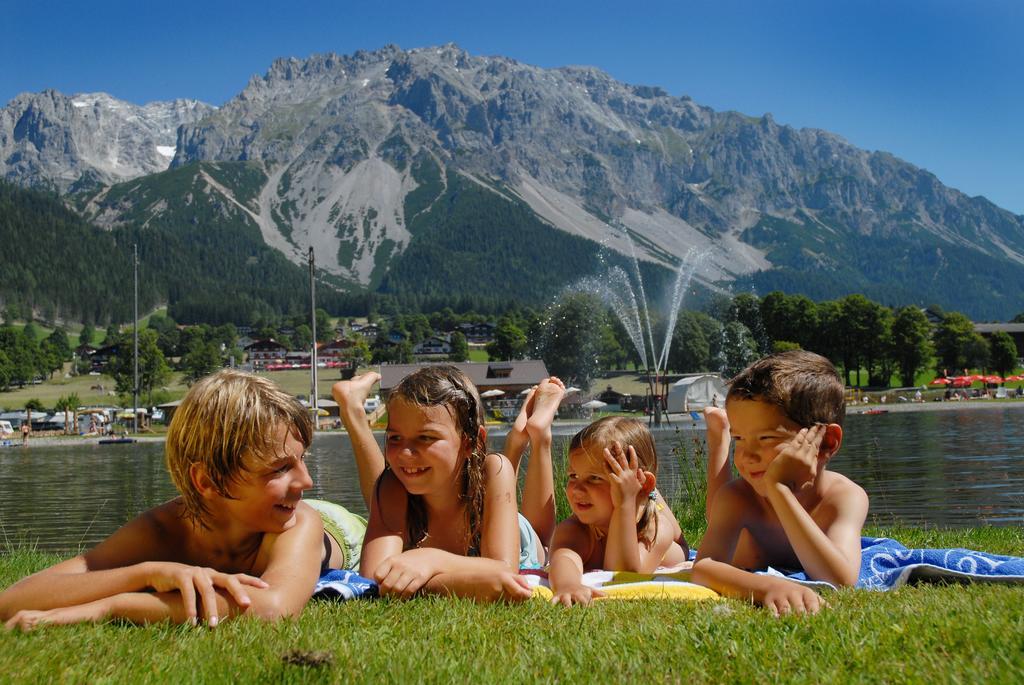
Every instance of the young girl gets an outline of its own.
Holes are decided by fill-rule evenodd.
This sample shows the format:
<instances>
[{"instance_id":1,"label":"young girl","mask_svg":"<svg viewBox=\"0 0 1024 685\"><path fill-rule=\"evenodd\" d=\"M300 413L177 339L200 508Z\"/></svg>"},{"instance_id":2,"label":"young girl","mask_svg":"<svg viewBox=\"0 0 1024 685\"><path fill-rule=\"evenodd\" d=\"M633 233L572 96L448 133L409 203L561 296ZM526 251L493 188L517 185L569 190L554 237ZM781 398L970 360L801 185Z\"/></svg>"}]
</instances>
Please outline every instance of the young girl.
<instances>
[{"instance_id":1,"label":"young girl","mask_svg":"<svg viewBox=\"0 0 1024 685\"><path fill-rule=\"evenodd\" d=\"M643 422L625 417L607 417L593 423L575 435L570 444L568 480L565 492L574 515L558 524L553 538L549 578L554 596L552 602L567 605L586 604L603 593L582 585L583 572L596 569L649 573L661 566L673 566L687 560L688 549L678 522L656 490L657 457L652 437Z\"/></svg>"},{"instance_id":2,"label":"young girl","mask_svg":"<svg viewBox=\"0 0 1024 685\"><path fill-rule=\"evenodd\" d=\"M529 523L517 515L515 470L505 456L487 452L482 402L472 382L455 366L424 366L403 379L387 397L388 423L385 439L386 464L362 411L362 401L380 377L372 372L334 385L333 392L354 448L363 492L371 509L359 573L377 581L383 594L408 598L420 592L449 594L487 600L529 598L532 590L517 573L522 561L542 558L543 548Z\"/></svg>"},{"instance_id":3,"label":"young girl","mask_svg":"<svg viewBox=\"0 0 1024 685\"><path fill-rule=\"evenodd\" d=\"M221 619L244 613L268 620L297 615L309 599L318 577L326 568L345 567L345 550L352 541L326 534L321 515L301 500L304 491L313 485L303 459L314 433L307 409L266 379L227 369L196 382L181 403L169 428L165 450L168 469L180 496L139 515L93 549L26 578L0 593L0 618L10 628L29 629L44 623L61 624L121 618L141 624L164 620L197 623L200 618L213 628ZM342 523L352 516L342 510Z\"/></svg>"}]
</instances>

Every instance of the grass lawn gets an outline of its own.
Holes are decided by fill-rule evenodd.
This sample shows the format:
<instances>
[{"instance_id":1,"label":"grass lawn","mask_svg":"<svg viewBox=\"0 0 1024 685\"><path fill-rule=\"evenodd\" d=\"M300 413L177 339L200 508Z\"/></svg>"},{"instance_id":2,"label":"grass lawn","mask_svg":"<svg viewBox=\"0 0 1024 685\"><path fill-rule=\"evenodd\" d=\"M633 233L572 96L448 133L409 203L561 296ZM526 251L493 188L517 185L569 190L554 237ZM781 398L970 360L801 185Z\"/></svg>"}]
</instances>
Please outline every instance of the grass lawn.
<instances>
[{"instance_id":1,"label":"grass lawn","mask_svg":"<svg viewBox=\"0 0 1024 685\"><path fill-rule=\"evenodd\" d=\"M0 682L467 682L735 682L1018 682L1024 679L1024 586L932 586L907 587L888 593L848 590L826 594L829 606L816 616L772 618L766 611L730 599L718 602L620 601L566 609L536 599L520 605L477 605L468 601L428 598L310 604L299 618L270 625L246 619L227 622L214 630L164 625L137 627L116 623L47 628L28 634L0 631ZM909 547L962 547L1024 557L1024 527L951 529L869 528L864 534L892 536ZM59 558L17 545L5 549L0 535L0 589ZM672 505L692 544L704 533L702 470L688 469L694 476L682 485L692 495ZM664 456L693 466L704 463L700 447L684 441ZM569 512L563 489L557 488L556 502L560 518ZM555 482L564 482L564 459L556 459Z\"/></svg>"},{"instance_id":2,"label":"grass lawn","mask_svg":"<svg viewBox=\"0 0 1024 685\"><path fill-rule=\"evenodd\" d=\"M7 682L515 682L527 681L722 682L1019 682L1024 676L1024 587L980 585L907 587L893 592L844 591L828 594L829 607L814 617L772 619L767 612L736 601L691 603L650 600L609 602L566 610L535 599L523 605L478 606L470 602L427 598L407 602L385 601L311 604L300 618L271 626L244 619L223 624L214 631L165 625L135 627L114 623L45 629L27 634L0 631L0 680ZM910 546L963 546L1024 555L1024 532L1016 528L964 530L960 531L914 530L869 531L873 534L890 532ZM57 558L22 549L0 556L0 588Z\"/></svg>"}]
</instances>

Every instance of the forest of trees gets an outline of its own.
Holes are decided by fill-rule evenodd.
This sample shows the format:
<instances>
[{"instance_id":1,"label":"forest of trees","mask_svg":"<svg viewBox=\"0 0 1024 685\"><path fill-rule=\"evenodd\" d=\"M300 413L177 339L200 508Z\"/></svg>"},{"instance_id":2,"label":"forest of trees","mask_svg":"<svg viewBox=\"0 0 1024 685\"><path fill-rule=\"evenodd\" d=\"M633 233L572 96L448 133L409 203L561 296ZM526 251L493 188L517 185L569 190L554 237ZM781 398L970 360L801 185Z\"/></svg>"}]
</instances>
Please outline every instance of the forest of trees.
<instances>
[{"instance_id":1,"label":"forest of trees","mask_svg":"<svg viewBox=\"0 0 1024 685\"><path fill-rule=\"evenodd\" d=\"M965 369L994 372L1004 376L1018 367L1020 353L1010 335L998 331L987 339L974 331L974 324L962 313L912 307L888 308L857 294L817 303L804 296L773 292L761 298L746 293L712 299L700 310L682 309L677 316L664 371L675 373L714 371L729 377L763 354L797 347L827 355L838 367L851 387L889 387L895 378L901 387L913 387L920 372L959 374ZM494 340L485 348L492 361L533 357L544 360L550 372L579 385L586 385L604 369L644 368L639 352L622 324L595 294L577 293L565 296L543 311L513 304L497 319ZM243 357L237 328L232 323L180 326L170 315L156 314L139 333L140 391L146 404L163 399L157 390L176 369L190 382ZM371 314L369 320L380 324L383 333L375 344L356 337L351 354L356 363L412 362L412 346L438 333L450 333L452 362L468 359L469 349L458 325L494 320L484 314L443 309L429 314ZM45 337L32 322L19 329L10 323L15 311L6 310L6 324L0 328L0 388L25 385L34 379L50 377L73 357L67 332L59 327ZM255 322L253 338L273 338L293 349L308 349L313 336L307 315L287 317L268 316ZM108 370L122 395L131 395L133 364L132 332L110 324L101 342L119 347ZM337 334L330 313L318 308L316 329L318 341L333 340ZM667 320L652 313L653 336L659 355L665 340ZM88 325L79 333L81 343L98 343L95 327ZM78 373L88 372L88 363L79 359ZM1024 322L1024 312L1013 320ZM648 361L656 357L647 349Z\"/></svg>"}]
</instances>

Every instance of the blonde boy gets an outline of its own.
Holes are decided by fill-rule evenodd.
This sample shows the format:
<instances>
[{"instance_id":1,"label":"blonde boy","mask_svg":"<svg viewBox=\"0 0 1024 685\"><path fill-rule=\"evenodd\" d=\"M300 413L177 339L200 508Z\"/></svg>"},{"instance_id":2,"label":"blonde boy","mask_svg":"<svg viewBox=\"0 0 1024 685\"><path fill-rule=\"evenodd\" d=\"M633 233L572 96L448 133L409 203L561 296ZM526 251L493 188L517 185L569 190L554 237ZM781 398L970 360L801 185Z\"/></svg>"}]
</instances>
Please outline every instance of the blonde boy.
<instances>
[{"instance_id":1,"label":"blonde boy","mask_svg":"<svg viewBox=\"0 0 1024 685\"><path fill-rule=\"evenodd\" d=\"M312 483L303 458L312 438L312 426L306 409L266 379L228 369L203 379L192 387L177 411L167 435L166 456L168 469L180 496L139 515L93 549L19 581L0 594L0 617L8 628L30 629L40 624L62 624L118 618L140 623L166 620L196 623L201 617L212 628L223 618L244 614L270 620L299 613L310 597L323 564L338 556L337 544L328 548L321 516L300 499Z\"/></svg>"},{"instance_id":2,"label":"blonde boy","mask_svg":"<svg viewBox=\"0 0 1024 685\"><path fill-rule=\"evenodd\" d=\"M780 569L802 569L810 579L827 581L838 586L854 586L860 569L860 534L868 509L868 498L863 489L842 475L825 470L827 463L840 447L845 410L844 387L833 365L825 358L804 350L771 355L752 364L731 381L725 410L707 409L709 462L708 525L693 572L693 579L728 596L750 600L776 613L816 613L822 604L815 592L791 581L749 572L770 566ZM735 441L734 462L740 477L728 482L729 436Z\"/></svg>"}]
</instances>

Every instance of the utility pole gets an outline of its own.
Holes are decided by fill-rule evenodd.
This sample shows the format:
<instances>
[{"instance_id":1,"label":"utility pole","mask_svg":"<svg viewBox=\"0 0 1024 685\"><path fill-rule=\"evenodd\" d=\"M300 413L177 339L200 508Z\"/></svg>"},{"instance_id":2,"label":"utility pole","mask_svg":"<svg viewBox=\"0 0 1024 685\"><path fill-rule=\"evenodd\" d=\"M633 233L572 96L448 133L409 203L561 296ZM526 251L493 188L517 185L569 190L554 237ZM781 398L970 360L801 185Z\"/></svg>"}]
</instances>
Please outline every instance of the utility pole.
<instances>
[{"instance_id":1,"label":"utility pole","mask_svg":"<svg viewBox=\"0 0 1024 685\"><path fill-rule=\"evenodd\" d=\"M317 340L315 294L315 262L314 249L310 245L308 253L310 288L312 344L311 349L311 382L310 407L313 414L314 425L318 426L319 416L318 418L319 409L317 395Z\"/></svg>"},{"instance_id":2,"label":"utility pole","mask_svg":"<svg viewBox=\"0 0 1024 685\"><path fill-rule=\"evenodd\" d=\"M134 361L133 378L133 433L138 433L138 402L139 380L138 307L138 257L137 244L133 244L133 272L134 302L133 349L134 353L133 357Z\"/></svg>"}]
</instances>

